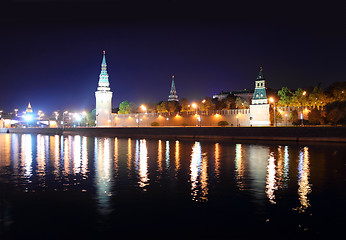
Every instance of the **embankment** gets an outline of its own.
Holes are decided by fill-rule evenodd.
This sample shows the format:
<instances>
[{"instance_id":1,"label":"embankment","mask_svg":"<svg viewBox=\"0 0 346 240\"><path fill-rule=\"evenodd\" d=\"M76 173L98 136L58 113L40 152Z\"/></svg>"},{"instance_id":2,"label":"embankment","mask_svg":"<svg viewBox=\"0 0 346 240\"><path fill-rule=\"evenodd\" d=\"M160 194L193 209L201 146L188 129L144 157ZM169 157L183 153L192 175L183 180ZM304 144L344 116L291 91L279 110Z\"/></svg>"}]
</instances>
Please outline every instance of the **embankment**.
<instances>
[{"instance_id":1,"label":"embankment","mask_svg":"<svg viewBox=\"0 0 346 240\"><path fill-rule=\"evenodd\" d=\"M276 141L294 141L301 142L305 141L320 142L342 142L346 143L346 127L261 127L142 127L138 128L67 128L63 129L59 128L16 128L0 129L0 133L22 133L45 134L51 135L54 134L77 134L91 136L108 136L127 137L150 138L171 138L180 139L184 138L205 139L217 139L240 140L255 140L261 141L265 140Z\"/></svg>"}]
</instances>

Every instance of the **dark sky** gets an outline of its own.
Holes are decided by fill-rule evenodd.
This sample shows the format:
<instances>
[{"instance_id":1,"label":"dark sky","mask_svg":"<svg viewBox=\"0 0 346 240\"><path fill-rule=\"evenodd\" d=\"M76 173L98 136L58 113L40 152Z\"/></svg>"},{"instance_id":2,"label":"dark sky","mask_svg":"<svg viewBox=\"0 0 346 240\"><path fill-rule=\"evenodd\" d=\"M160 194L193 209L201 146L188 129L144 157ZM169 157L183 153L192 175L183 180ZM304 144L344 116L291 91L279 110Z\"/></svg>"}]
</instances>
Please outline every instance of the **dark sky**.
<instances>
[{"instance_id":1,"label":"dark sky","mask_svg":"<svg viewBox=\"0 0 346 240\"><path fill-rule=\"evenodd\" d=\"M85 1L81 0L67 1L43 1L21 0L3 3L0 18L0 77L1 81L0 96L0 109L11 111L14 107L23 111L30 100L35 111L39 109L49 112L67 109L90 109L95 106L95 93L101 68L102 50L106 50L106 54L114 107L118 106L121 101L128 100L137 104L167 100L171 83L171 74L175 75L176 88L179 98L198 99L224 91L253 88L260 66L263 66L268 88L279 88L285 86L295 88L321 84L324 88L334 81L345 81L346 77L346 31L345 5L331 1L209 1Z\"/></svg>"}]
</instances>

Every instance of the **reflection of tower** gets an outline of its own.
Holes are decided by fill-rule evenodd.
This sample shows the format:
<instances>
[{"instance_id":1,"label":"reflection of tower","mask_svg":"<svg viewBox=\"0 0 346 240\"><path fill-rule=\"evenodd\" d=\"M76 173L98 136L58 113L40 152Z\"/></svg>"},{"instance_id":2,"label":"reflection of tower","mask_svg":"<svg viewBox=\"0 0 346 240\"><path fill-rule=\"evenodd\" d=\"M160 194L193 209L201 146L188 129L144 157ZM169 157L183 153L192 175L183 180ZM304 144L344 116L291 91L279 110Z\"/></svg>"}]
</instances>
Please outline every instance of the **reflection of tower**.
<instances>
[{"instance_id":1,"label":"reflection of tower","mask_svg":"<svg viewBox=\"0 0 346 240\"><path fill-rule=\"evenodd\" d=\"M253 126L268 126L270 125L269 116L269 106L267 97L266 92L266 83L265 79L263 75L263 68L261 67L257 78L255 82L255 88L252 100L252 104L250 106L250 124Z\"/></svg>"},{"instance_id":2,"label":"reflection of tower","mask_svg":"<svg viewBox=\"0 0 346 240\"><path fill-rule=\"evenodd\" d=\"M176 91L174 80L174 76L172 76L172 83L170 93L168 100L169 101L177 101L177 102L179 101L178 98Z\"/></svg>"},{"instance_id":3,"label":"reflection of tower","mask_svg":"<svg viewBox=\"0 0 346 240\"><path fill-rule=\"evenodd\" d=\"M103 58L101 66L101 72L99 76L99 79L97 91L95 92L96 102L96 126L110 126L111 119L112 103L111 105L112 98L112 94L113 94L110 90L108 78L107 67L105 56L105 51L103 51Z\"/></svg>"}]
</instances>

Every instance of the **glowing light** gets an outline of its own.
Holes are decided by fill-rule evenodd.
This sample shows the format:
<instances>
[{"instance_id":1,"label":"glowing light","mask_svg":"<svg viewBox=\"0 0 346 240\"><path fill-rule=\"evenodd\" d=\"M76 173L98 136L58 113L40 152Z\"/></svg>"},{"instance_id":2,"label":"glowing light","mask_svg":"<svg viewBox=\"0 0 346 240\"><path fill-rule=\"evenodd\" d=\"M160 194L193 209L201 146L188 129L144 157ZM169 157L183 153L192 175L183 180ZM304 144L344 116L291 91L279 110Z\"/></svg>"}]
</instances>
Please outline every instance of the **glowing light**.
<instances>
[{"instance_id":1,"label":"glowing light","mask_svg":"<svg viewBox=\"0 0 346 240\"><path fill-rule=\"evenodd\" d=\"M191 106L196 109L197 108L197 104L196 103L192 103L192 105Z\"/></svg>"},{"instance_id":2,"label":"glowing light","mask_svg":"<svg viewBox=\"0 0 346 240\"><path fill-rule=\"evenodd\" d=\"M307 92L305 91L301 94L304 96L305 96Z\"/></svg>"},{"instance_id":3,"label":"glowing light","mask_svg":"<svg viewBox=\"0 0 346 240\"><path fill-rule=\"evenodd\" d=\"M235 169L237 184L240 190L244 190L245 189L244 176L245 170L243 158L242 153L242 144L236 144L235 155Z\"/></svg>"},{"instance_id":4,"label":"glowing light","mask_svg":"<svg viewBox=\"0 0 346 240\"><path fill-rule=\"evenodd\" d=\"M311 187L309 183L310 170L309 163L309 151L308 147L304 147L303 151L300 152L299 159L298 173L299 175L298 186L299 184L298 192L300 204L300 207L297 209L301 212L304 212L310 205L309 200L307 196L311 191Z\"/></svg>"},{"instance_id":5,"label":"glowing light","mask_svg":"<svg viewBox=\"0 0 346 240\"><path fill-rule=\"evenodd\" d=\"M82 120L82 116L80 114L76 113L75 112L74 117L77 122L80 122Z\"/></svg>"},{"instance_id":6,"label":"glowing light","mask_svg":"<svg viewBox=\"0 0 346 240\"><path fill-rule=\"evenodd\" d=\"M205 98L202 102L203 103L207 102L206 101Z\"/></svg>"},{"instance_id":7,"label":"glowing light","mask_svg":"<svg viewBox=\"0 0 346 240\"><path fill-rule=\"evenodd\" d=\"M142 111L147 111L147 109L145 105L141 105L140 107Z\"/></svg>"},{"instance_id":8,"label":"glowing light","mask_svg":"<svg viewBox=\"0 0 346 240\"><path fill-rule=\"evenodd\" d=\"M149 178L148 177L148 165L147 161L148 157L148 152L145 138L140 140L139 155L139 187L143 188L144 187L148 185Z\"/></svg>"},{"instance_id":9,"label":"glowing light","mask_svg":"<svg viewBox=\"0 0 346 240\"><path fill-rule=\"evenodd\" d=\"M274 101L274 99L272 97L268 100L273 103Z\"/></svg>"},{"instance_id":10,"label":"glowing light","mask_svg":"<svg viewBox=\"0 0 346 240\"><path fill-rule=\"evenodd\" d=\"M24 117L25 121L29 122L33 120L33 116L28 114L29 115L25 115Z\"/></svg>"},{"instance_id":11,"label":"glowing light","mask_svg":"<svg viewBox=\"0 0 346 240\"><path fill-rule=\"evenodd\" d=\"M276 204L275 199L275 190L277 190L276 180L275 175L276 177L276 169L275 160L273 152L271 152L268 161L267 169L266 186L266 193L270 203L275 204Z\"/></svg>"}]
</instances>

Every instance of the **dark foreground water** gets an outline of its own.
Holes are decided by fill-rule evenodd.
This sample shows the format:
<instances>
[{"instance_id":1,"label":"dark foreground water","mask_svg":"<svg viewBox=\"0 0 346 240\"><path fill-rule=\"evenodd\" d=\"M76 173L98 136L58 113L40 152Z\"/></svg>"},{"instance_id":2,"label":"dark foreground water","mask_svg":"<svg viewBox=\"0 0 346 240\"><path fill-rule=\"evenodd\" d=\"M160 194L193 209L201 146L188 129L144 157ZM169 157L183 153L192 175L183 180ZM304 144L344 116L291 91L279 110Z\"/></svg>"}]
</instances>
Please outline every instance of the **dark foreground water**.
<instances>
[{"instance_id":1,"label":"dark foreground water","mask_svg":"<svg viewBox=\"0 0 346 240\"><path fill-rule=\"evenodd\" d=\"M263 143L244 143L224 141L186 141L74 136L55 136L22 134L0 134L0 190L1 194L0 211L0 239L226 239L321 239L339 237L344 238L346 210L346 145L328 144Z\"/></svg>"}]
</instances>

